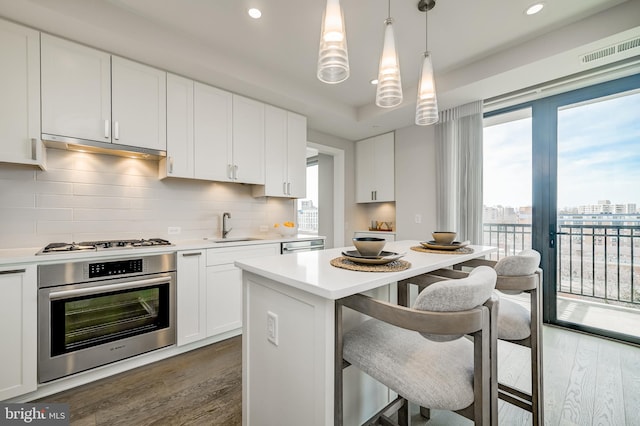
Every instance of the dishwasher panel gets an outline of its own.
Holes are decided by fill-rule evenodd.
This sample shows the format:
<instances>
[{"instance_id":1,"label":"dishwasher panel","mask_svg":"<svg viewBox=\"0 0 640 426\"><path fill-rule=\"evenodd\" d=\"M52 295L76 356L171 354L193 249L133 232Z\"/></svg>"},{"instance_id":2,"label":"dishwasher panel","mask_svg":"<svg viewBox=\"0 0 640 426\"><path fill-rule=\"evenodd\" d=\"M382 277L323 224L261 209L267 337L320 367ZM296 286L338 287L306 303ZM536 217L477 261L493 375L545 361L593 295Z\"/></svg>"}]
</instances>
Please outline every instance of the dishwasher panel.
<instances>
[{"instance_id":1,"label":"dishwasher panel","mask_svg":"<svg viewBox=\"0 0 640 426\"><path fill-rule=\"evenodd\" d=\"M324 249L324 239L313 239L315 240L295 241L285 242L281 243L281 254L287 254L305 251L322 250Z\"/></svg>"}]
</instances>

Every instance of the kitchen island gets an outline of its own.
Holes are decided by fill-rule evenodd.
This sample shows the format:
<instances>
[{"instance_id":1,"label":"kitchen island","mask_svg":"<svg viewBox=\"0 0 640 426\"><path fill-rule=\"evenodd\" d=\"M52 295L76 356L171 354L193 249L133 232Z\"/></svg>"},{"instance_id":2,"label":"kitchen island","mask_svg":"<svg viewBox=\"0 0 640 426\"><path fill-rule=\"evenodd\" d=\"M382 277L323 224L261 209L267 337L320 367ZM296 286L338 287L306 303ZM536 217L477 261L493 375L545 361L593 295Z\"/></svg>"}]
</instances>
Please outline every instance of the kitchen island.
<instances>
[{"instance_id":1,"label":"kitchen island","mask_svg":"<svg viewBox=\"0 0 640 426\"><path fill-rule=\"evenodd\" d=\"M483 246L470 246L474 253L428 253L413 251L411 247L420 245L418 241L399 241L386 244L384 250L407 254L401 259L410 262L411 268L396 272L361 272L332 267L329 261L340 256L344 248L302 253L284 256L271 256L240 261L235 263L243 272L243 424L316 425L332 425L334 421L334 354L335 300L362 292L394 301L393 283L494 252L496 248ZM344 425L359 424L384 406L393 396L390 391L358 371L345 371L345 390ZM344 316L346 322L357 322L359 318ZM345 331L354 325L344 323Z\"/></svg>"}]
</instances>

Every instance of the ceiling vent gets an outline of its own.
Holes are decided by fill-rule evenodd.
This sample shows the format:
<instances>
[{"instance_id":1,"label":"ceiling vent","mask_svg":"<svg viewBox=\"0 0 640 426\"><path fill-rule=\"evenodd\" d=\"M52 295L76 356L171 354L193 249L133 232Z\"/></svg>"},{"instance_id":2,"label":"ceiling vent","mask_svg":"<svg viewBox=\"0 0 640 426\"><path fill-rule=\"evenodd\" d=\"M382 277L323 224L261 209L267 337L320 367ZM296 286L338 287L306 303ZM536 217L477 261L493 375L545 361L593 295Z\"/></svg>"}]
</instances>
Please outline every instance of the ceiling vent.
<instances>
[{"instance_id":1,"label":"ceiling vent","mask_svg":"<svg viewBox=\"0 0 640 426\"><path fill-rule=\"evenodd\" d=\"M632 53L631 50L638 49L640 48L640 37L639 37L622 42L582 55L580 59L583 64L586 64L595 61L601 60L608 57L620 55L624 53L625 58ZM615 58L616 60L621 58Z\"/></svg>"}]
</instances>

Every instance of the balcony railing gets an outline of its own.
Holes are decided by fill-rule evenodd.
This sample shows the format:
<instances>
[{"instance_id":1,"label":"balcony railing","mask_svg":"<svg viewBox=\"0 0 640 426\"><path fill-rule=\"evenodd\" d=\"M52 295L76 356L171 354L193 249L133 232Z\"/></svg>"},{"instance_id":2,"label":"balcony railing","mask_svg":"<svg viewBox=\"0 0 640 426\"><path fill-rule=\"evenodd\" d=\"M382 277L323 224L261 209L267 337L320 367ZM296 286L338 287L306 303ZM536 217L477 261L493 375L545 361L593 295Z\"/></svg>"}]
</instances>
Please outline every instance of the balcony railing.
<instances>
[{"instance_id":1,"label":"balcony railing","mask_svg":"<svg viewBox=\"0 0 640 426\"><path fill-rule=\"evenodd\" d=\"M567 223L560 221L557 236L557 281L556 286L558 293L575 295L603 302L636 307L640 307L640 223L629 225L583 224ZM494 256L495 260L531 247L531 224L483 224L485 245L497 246L499 250Z\"/></svg>"}]
</instances>

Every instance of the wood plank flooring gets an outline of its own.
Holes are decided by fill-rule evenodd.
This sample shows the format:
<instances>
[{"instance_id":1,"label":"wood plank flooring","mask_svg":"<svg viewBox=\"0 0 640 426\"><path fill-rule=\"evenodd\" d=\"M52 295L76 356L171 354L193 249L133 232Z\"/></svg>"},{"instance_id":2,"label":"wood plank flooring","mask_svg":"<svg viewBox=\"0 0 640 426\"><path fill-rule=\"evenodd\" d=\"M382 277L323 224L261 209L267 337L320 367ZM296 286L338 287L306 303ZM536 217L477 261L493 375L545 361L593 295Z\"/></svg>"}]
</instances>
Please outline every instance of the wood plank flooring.
<instances>
[{"instance_id":1,"label":"wood plank flooring","mask_svg":"<svg viewBox=\"0 0 640 426\"><path fill-rule=\"evenodd\" d=\"M70 407L71 424L79 426L94 426L189 425L241 425L241 335L221 342L142 367L80 387L44 398L44 401L68 403Z\"/></svg>"},{"instance_id":2,"label":"wood plank flooring","mask_svg":"<svg viewBox=\"0 0 640 426\"><path fill-rule=\"evenodd\" d=\"M46 402L64 402L70 404L72 425L233 425L241 425L241 337L231 339L84 386L45 398ZM545 425L581 425L640 426L640 348L546 325L543 329L544 355L544 381ZM501 342L499 350L500 380L513 384L525 390L529 389L529 357L527 349ZM499 425L531 425L531 413L499 401ZM449 412L433 410L429 426L452 425L472 425L468 420ZM413 416L414 425L425 425L417 412Z\"/></svg>"}]
</instances>

